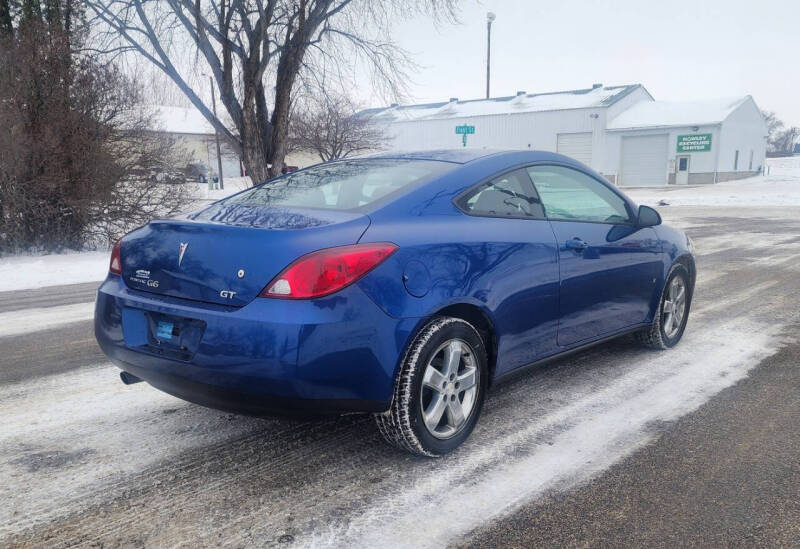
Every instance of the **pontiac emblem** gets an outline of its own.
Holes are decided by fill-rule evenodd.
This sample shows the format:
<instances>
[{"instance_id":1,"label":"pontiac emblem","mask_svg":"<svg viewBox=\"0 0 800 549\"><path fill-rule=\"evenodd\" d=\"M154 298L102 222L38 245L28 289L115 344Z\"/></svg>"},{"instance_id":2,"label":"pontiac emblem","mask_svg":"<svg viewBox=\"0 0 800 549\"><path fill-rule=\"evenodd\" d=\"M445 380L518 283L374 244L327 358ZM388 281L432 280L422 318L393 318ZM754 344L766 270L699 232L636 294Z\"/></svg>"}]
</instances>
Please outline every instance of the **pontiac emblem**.
<instances>
[{"instance_id":1,"label":"pontiac emblem","mask_svg":"<svg viewBox=\"0 0 800 549\"><path fill-rule=\"evenodd\" d=\"M179 251L178 266L180 266L186 250L188 247L188 243L185 243L181 242L180 244Z\"/></svg>"}]
</instances>

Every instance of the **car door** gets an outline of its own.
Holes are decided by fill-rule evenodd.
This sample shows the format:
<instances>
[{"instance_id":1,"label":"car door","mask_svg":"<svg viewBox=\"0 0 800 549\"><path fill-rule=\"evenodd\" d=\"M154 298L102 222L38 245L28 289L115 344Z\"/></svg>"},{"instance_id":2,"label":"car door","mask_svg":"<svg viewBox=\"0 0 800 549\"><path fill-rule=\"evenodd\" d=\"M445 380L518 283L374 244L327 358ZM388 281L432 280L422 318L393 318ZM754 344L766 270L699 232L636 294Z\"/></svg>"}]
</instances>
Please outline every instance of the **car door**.
<instances>
[{"instance_id":1,"label":"car door","mask_svg":"<svg viewBox=\"0 0 800 549\"><path fill-rule=\"evenodd\" d=\"M569 346L606 336L644 322L648 315L656 286L661 277L660 244L653 228L637 228L634 214L626 200L605 183L578 169L557 165L535 165L527 169L537 191L557 241L559 250L559 319L557 341L560 346Z\"/></svg>"},{"instance_id":2,"label":"car door","mask_svg":"<svg viewBox=\"0 0 800 549\"><path fill-rule=\"evenodd\" d=\"M486 275L483 294L487 305L493 313L498 339L497 375L558 350L556 339L558 316L558 260L556 242L538 197L525 170L521 168L499 175L469 190L456 201L459 208L472 217L471 229L482 243L471 253L473 264L482 265L480 272ZM464 240L475 238L465 231ZM480 258L485 252L486 260Z\"/></svg>"}]
</instances>

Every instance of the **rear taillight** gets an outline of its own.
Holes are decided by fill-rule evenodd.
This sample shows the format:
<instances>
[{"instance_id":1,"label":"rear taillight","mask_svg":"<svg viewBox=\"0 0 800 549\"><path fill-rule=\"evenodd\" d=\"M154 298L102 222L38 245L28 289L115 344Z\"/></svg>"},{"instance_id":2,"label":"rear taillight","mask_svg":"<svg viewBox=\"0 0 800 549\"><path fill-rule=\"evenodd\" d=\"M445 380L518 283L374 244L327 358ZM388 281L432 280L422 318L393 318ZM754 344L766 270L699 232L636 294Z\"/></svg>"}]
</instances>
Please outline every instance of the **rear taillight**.
<instances>
[{"instance_id":1,"label":"rear taillight","mask_svg":"<svg viewBox=\"0 0 800 549\"><path fill-rule=\"evenodd\" d=\"M389 257L398 247L393 243L366 243L355 245L330 248L310 253L297 259L272 280L261 293L261 297L304 299L324 296L340 290L356 281Z\"/></svg>"},{"instance_id":2,"label":"rear taillight","mask_svg":"<svg viewBox=\"0 0 800 549\"><path fill-rule=\"evenodd\" d=\"M117 241L112 250L109 268L109 272L115 274L120 275L122 274L121 261L121 255L120 251L121 243L121 239Z\"/></svg>"}]
</instances>

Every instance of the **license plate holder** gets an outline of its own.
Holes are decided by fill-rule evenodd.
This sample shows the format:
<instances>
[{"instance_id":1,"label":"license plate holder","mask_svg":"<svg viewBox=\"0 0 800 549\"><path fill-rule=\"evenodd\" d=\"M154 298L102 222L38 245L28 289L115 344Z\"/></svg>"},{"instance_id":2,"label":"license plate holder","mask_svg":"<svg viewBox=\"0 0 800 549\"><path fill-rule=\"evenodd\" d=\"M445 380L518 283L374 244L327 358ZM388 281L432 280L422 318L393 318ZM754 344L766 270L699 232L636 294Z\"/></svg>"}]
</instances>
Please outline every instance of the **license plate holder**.
<instances>
[{"instance_id":1,"label":"license plate holder","mask_svg":"<svg viewBox=\"0 0 800 549\"><path fill-rule=\"evenodd\" d=\"M175 326L174 322L164 320L160 320L157 324L157 328L156 337L160 340L171 340L174 336L178 336L180 332Z\"/></svg>"},{"instance_id":2,"label":"license plate holder","mask_svg":"<svg viewBox=\"0 0 800 549\"><path fill-rule=\"evenodd\" d=\"M174 316L156 312L147 312L148 336L147 348L149 352L175 359L184 360L191 360L198 348L206 327L206 323L200 320Z\"/></svg>"}]
</instances>

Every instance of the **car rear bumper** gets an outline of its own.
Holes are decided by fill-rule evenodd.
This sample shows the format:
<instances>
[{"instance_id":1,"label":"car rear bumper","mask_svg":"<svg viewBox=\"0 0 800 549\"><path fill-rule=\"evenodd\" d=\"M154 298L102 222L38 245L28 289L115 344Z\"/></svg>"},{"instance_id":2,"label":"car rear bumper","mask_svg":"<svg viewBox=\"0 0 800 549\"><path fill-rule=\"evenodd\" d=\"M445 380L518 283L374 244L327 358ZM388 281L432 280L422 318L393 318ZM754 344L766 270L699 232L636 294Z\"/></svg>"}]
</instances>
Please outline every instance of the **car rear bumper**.
<instances>
[{"instance_id":1,"label":"car rear bumper","mask_svg":"<svg viewBox=\"0 0 800 549\"><path fill-rule=\"evenodd\" d=\"M189 378L139 366L112 359L119 368L142 379L155 388L183 400L211 408L232 412L257 416L296 415L325 415L361 412L383 412L389 407L389 402L378 400L352 399L322 399L292 398L250 393L221 386L199 382Z\"/></svg>"},{"instance_id":2,"label":"car rear bumper","mask_svg":"<svg viewBox=\"0 0 800 549\"><path fill-rule=\"evenodd\" d=\"M387 315L354 284L331 296L313 300L256 299L242 308L230 308L129 290L118 276L110 275L98 290L95 314L95 335L101 348L117 366L146 381L156 388L188 401L215 408L257 415L365 412L379 412L388 409L393 391L395 369L406 342L418 319L397 319ZM190 323L198 333L180 352L153 344L153 330L138 322L138 318L161 318Z\"/></svg>"}]
</instances>

